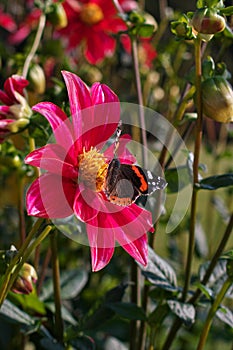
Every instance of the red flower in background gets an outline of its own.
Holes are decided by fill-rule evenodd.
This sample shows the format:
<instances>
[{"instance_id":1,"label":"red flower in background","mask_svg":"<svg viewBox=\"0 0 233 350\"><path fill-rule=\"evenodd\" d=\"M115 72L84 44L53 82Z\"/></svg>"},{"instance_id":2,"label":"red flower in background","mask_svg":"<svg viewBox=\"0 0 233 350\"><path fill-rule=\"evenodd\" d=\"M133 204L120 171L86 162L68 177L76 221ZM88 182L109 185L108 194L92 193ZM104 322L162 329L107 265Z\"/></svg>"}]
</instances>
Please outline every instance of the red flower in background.
<instances>
[{"instance_id":1,"label":"red flower in background","mask_svg":"<svg viewBox=\"0 0 233 350\"><path fill-rule=\"evenodd\" d=\"M0 143L7 136L12 132L17 132L19 128L24 126L28 123L28 119L31 114L31 110L24 96L24 91L25 87L30 83L21 76L17 75L13 75L5 81L4 86L4 90L0 90Z\"/></svg>"},{"instance_id":2,"label":"red flower in background","mask_svg":"<svg viewBox=\"0 0 233 350\"><path fill-rule=\"evenodd\" d=\"M127 27L123 20L119 17L112 1L100 0L66 0L63 4L68 20L68 25L58 33L67 38L68 42L68 50L77 47L81 42L85 42L85 49L84 54L86 58L90 63L95 64L99 62L108 56L111 56L114 52L116 44L116 40L112 34L116 34L120 31L125 31ZM127 12L137 8L136 2L131 0L120 0L119 2L124 12Z\"/></svg>"},{"instance_id":3,"label":"red flower in background","mask_svg":"<svg viewBox=\"0 0 233 350\"><path fill-rule=\"evenodd\" d=\"M151 213L135 204L123 207L110 203L107 199L103 189L109 161L113 158L114 146L110 147L101 153L101 149L116 130L120 117L120 107L118 97L104 84L96 83L89 89L79 77L69 72L63 72L69 98L72 120L57 106L49 102L42 102L33 107L34 111L42 114L50 123L56 140L56 144L48 144L30 153L25 159L26 163L47 170L40 177L33 182L28 191L26 201L27 210L29 215L45 218L64 218L74 214L80 220L86 224L87 235L90 243L92 260L92 269L96 271L101 269L108 264L113 254L116 241L135 259L143 265L147 265L147 236L146 232L152 229L152 220ZM122 163L132 163L134 158L125 147L127 139L123 138L117 153Z\"/></svg>"},{"instance_id":4,"label":"red flower in background","mask_svg":"<svg viewBox=\"0 0 233 350\"><path fill-rule=\"evenodd\" d=\"M19 44L28 37L32 30L36 29L39 21L39 18L41 14L41 10L37 8L31 8L30 11L24 19L18 26L14 32L9 36L9 43L13 45L15 45Z\"/></svg>"},{"instance_id":5,"label":"red flower in background","mask_svg":"<svg viewBox=\"0 0 233 350\"><path fill-rule=\"evenodd\" d=\"M13 32L17 27L15 22L13 18L8 14L3 12L1 8L0 9L0 26L9 32Z\"/></svg>"}]
</instances>

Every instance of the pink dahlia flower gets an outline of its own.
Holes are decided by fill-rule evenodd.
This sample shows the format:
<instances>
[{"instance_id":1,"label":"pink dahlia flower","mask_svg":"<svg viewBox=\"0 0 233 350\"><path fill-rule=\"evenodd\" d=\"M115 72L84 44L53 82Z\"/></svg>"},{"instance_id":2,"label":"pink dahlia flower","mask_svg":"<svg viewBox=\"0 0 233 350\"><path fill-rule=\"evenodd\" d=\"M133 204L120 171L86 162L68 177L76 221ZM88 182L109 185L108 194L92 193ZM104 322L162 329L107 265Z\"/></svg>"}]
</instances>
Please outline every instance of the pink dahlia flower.
<instances>
[{"instance_id":1,"label":"pink dahlia flower","mask_svg":"<svg viewBox=\"0 0 233 350\"><path fill-rule=\"evenodd\" d=\"M28 124L28 119L31 114L31 110L24 96L24 90L29 82L21 76L17 75L13 75L5 81L4 86L4 90L0 90L0 142L8 135L13 132L17 132L19 129Z\"/></svg>"},{"instance_id":2,"label":"pink dahlia flower","mask_svg":"<svg viewBox=\"0 0 233 350\"><path fill-rule=\"evenodd\" d=\"M79 77L69 72L62 72L67 87L70 105L71 119L57 106L49 102L42 102L33 107L34 111L41 113L50 123L57 143L47 144L31 153L25 158L26 163L47 170L41 176L34 181L28 190L26 198L27 211L29 215L45 218L64 218L73 214L80 220L85 223L91 251L93 272L99 270L106 266L112 257L116 241L135 259L143 265L147 265L147 231L152 230L152 222L151 213L134 204L125 207L121 207L109 202L103 189L108 163L113 158L114 146L106 147L106 143L116 130L120 119L120 106L118 98L108 86L96 82L89 89ZM128 140L122 137L118 151L120 162L131 163L135 160L125 146ZM104 146L105 151L101 152Z\"/></svg>"},{"instance_id":3,"label":"pink dahlia flower","mask_svg":"<svg viewBox=\"0 0 233 350\"><path fill-rule=\"evenodd\" d=\"M59 32L62 36L66 37L68 41L68 50L77 47L82 42L84 42L85 46L84 54L87 60L92 64L100 63L105 57L112 56L115 50L116 40L112 35L128 29L124 21L118 16L117 11L112 1L100 0L67 0L62 4L66 12L68 21L68 25ZM127 12L137 8L136 2L132 0L118 0L123 10Z\"/></svg>"}]
</instances>

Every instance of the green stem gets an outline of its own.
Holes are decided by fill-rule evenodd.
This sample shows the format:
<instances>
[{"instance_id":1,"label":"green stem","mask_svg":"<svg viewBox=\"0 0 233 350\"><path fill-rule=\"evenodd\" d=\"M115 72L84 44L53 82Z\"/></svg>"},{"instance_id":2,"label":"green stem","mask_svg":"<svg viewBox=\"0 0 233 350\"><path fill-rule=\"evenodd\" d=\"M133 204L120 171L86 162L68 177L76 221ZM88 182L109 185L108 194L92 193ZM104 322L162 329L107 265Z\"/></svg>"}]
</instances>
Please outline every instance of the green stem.
<instances>
[{"instance_id":1,"label":"green stem","mask_svg":"<svg viewBox=\"0 0 233 350\"><path fill-rule=\"evenodd\" d=\"M196 221L197 201L197 194L196 185L198 182L198 172L200 152L201 148L202 136L202 123L203 119L202 106L201 83L202 70L201 63L201 40L198 36L195 42L195 55L196 77L196 83L195 81L196 89L196 96L197 112L198 116L196 125L195 146L194 151L193 174L193 189L191 206L190 227L189 238L188 253L185 274L185 280L182 297L182 300L185 301L189 287L191 275L192 261L194 251L195 239L195 225Z\"/></svg>"},{"instance_id":2,"label":"green stem","mask_svg":"<svg viewBox=\"0 0 233 350\"><path fill-rule=\"evenodd\" d=\"M193 189L191 205L189 237L187 260L185 274L185 281L182 296L182 300L185 301L189 287L191 275L192 261L194 251L195 239L195 227L197 204L197 191L195 187L198 182L198 173L199 159L201 147L202 135L202 119L203 121L202 111L201 81L202 70L201 63L201 40L198 36L194 43L195 47L195 56L196 78L195 84L196 86L196 96L197 112L198 116L196 124L195 146L194 151L193 176ZM182 321L177 317L171 328L163 347L164 350L168 350L170 347L175 337L177 332L182 324Z\"/></svg>"},{"instance_id":3,"label":"green stem","mask_svg":"<svg viewBox=\"0 0 233 350\"><path fill-rule=\"evenodd\" d=\"M211 261L201 282L205 286L208 281L210 276L213 271L215 266L225 247L230 237L233 227L233 212L232 214L229 221L222 239L218 247L214 256ZM165 343L163 347L163 350L169 350L170 347L172 343L175 338L176 334L181 326L182 322L180 318L176 318L172 326L168 335ZM198 299L201 294L201 290L197 289L193 296L188 301L188 303L195 305Z\"/></svg>"},{"instance_id":4,"label":"green stem","mask_svg":"<svg viewBox=\"0 0 233 350\"><path fill-rule=\"evenodd\" d=\"M23 264L28 258L37 245L45 238L52 228L51 226L47 226L39 236L32 242L33 237L39 229L44 219L38 219L30 232L26 238L23 244L14 258L13 258L6 271L4 279L0 289L0 306L1 306L12 286Z\"/></svg>"},{"instance_id":5,"label":"green stem","mask_svg":"<svg viewBox=\"0 0 233 350\"><path fill-rule=\"evenodd\" d=\"M57 244L57 231L55 231L51 234L50 239L50 244L52 255L52 259L53 281L54 294L55 306L55 332L57 340L63 343L63 331L64 333L63 324L61 310L61 303L60 282L60 277L59 262Z\"/></svg>"},{"instance_id":6,"label":"green stem","mask_svg":"<svg viewBox=\"0 0 233 350\"><path fill-rule=\"evenodd\" d=\"M201 282L204 286L208 282L209 278L211 275L218 261L218 260L223 252L224 249L230 237L233 227L233 213L232 213L228 224L226 228L225 232L219 245L209 265ZM198 288L192 297L189 301L189 302L194 304L198 299L201 293L201 290L199 289Z\"/></svg>"},{"instance_id":7,"label":"green stem","mask_svg":"<svg viewBox=\"0 0 233 350\"><path fill-rule=\"evenodd\" d=\"M131 280L133 284L131 288L131 292L130 301L138 306L140 306L141 295L140 290L140 270L134 260L131 260ZM135 320L132 320L130 324L130 350L134 350L137 349L138 342L138 338L139 322Z\"/></svg>"},{"instance_id":8,"label":"green stem","mask_svg":"<svg viewBox=\"0 0 233 350\"><path fill-rule=\"evenodd\" d=\"M37 32L33 44L29 53L26 58L23 69L22 74L22 75L25 79L27 76L30 65L31 62L39 46L43 32L45 27L46 21L46 17L44 13L42 13L40 17Z\"/></svg>"},{"instance_id":9,"label":"green stem","mask_svg":"<svg viewBox=\"0 0 233 350\"><path fill-rule=\"evenodd\" d=\"M210 309L203 327L202 330L201 336L197 347L197 350L201 350L204 349L204 348L207 338L212 322L213 318L215 315L220 304L228 290L232 284L232 281L229 276L226 281L224 283L221 289L213 303Z\"/></svg>"},{"instance_id":10,"label":"green stem","mask_svg":"<svg viewBox=\"0 0 233 350\"><path fill-rule=\"evenodd\" d=\"M24 199L23 201L24 195L23 197L24 191L24 178L19 172L18 175L18 203L19 221L19 229L20 241L20 245L22 245L25 239L26 235L25 225L24 206Z\"/></svg>"},{"instance_id":11,"label":"green stem","mask_svg":"<svg viewBox=\"0 0 233 350\"><path fill-rule=\"evenodd\" d=\"M146 130L145 119L144 110L143 105L144 107L142 89L140 75L139 67L138 52L137 41L136 37L131 37L132 53L134 67L135 79L137 93L139 106L139 112L140 124L142 136L143 150L142 148L144 168L145 167L146 169L148 165L147 148L147 139Z\"/></svg>"}]
</instances>

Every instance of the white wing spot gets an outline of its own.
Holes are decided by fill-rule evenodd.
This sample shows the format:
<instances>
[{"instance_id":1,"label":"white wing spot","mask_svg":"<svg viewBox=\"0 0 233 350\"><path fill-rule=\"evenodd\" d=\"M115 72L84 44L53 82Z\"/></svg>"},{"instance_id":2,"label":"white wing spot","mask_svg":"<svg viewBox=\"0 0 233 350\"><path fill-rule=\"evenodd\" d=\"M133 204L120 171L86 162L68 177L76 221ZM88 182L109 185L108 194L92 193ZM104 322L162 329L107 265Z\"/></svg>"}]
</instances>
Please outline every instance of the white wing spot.
<instances>
[{"instance_id":1,"label":"white wing spot","mask_svg":"<svg viewBox=\"0 0 233 350\"><path fill-rule=\"evenodd\" d=\"M147 171L147 175L149 179L153 179L153 174L149 171Z\"/></svg>"}]
</instances>

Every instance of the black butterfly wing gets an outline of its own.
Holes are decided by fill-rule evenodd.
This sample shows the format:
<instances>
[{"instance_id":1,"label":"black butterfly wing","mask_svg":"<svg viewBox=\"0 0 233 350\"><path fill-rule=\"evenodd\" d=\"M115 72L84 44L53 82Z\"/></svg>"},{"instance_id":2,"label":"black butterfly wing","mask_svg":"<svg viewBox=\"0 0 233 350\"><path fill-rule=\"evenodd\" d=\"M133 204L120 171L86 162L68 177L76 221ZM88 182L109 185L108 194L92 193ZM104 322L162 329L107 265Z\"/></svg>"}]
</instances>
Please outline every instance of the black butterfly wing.
<instances>
[{"instance_id":1,"label":"black butterfly wing","mask_svg":"<svg viewBox=\"0 0 233 350\"><path fill-rule=\"evenodd\" d=\"M109 165L108 172L107 171L105 190L106 193L110 202L120 205L129 205L135 201L140 195L148 195L159 189L163 189L166 185L166 181L162 178L153 174L149 171L142 168L136 165L122 164L118 161L120 160L114 158Z\"/></svg>"},{"instance_id":2,"label":"black butterfly wing","mask_svg":"<svg viewBox=\"0 0 233 350\"><path fill-rule=\"evenodd\" d=\"M124 206L129 205L137 198L140 194L134 179L135 175L130 165L125 164L121 164L118 159L113 159L109 165L105 183L105 191L109 201L115 204Z\"/></svg>"}]
</instances>

